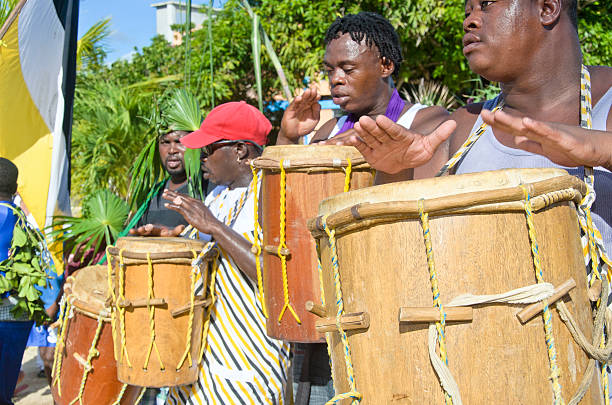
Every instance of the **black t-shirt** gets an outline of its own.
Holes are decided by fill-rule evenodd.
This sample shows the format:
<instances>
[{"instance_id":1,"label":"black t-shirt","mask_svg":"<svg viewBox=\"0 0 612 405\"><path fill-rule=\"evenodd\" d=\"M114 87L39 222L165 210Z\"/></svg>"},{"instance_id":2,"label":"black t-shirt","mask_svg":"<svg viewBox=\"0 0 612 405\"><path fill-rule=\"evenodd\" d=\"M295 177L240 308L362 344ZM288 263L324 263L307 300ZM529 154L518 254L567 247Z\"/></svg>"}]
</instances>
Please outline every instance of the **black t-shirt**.
<instances>
[{"instance_id":1,"label":"black t-shirt","mask_svg":"<svg viewBox=\"0 0 612 405\"><path fill-rule=\"evenodd\" d=\"M164 205L168 201L162 197L163 190L160 190L160 192L153 196L147 209L136 225L138 227L148 224L162 225L169 228L173 228L181 224L187 226L188 222L184 219L182 215L175 211L167 209ZM182 194L188 194L188 184L186 181L182 186L175 191ZM169 179L164 186L164 189L168 189Z\"/></svg>"}]
</instances>

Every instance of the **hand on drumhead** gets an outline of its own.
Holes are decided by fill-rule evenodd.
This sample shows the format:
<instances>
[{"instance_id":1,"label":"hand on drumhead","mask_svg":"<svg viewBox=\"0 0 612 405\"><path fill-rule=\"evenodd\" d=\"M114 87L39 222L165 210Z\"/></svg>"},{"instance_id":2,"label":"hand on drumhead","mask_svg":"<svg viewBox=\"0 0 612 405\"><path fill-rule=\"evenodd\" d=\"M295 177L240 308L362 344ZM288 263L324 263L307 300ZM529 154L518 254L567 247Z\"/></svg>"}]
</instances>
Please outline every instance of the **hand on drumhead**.
<instances>
[{"instance_id":1,"label":"hand on drumhead","mask_svg":"<svg viewBox=\"0 0 612 405\"><path fill-rule=\"evenodd\" d=\"M161 225L150 224L146 224L137 228L132 228L129 232L130 235L139 236L149 236L172 237L177 237L182 233L185 228L185 226L181 224L173 228L166 227Z\"/></svg>"},{"instance_id":2,"label":"hand on drumhead","mask_svg":"<svg viewBox=\"0 0 612 405\"><path fill-rule=\"evenodd\" d=\"M484 122L490 125L493 129L510 134L514 137L514 145L518 148L526 151L544 156L557 164L570 167L583 166L589 166L593 167L602 166L608 168L612 163L612 133L603 131L589 130L574 126L537 121L527 117L519 117L513 116L503 111L494 111L482 110L481 115Z\"/></svg>"},{"instance_id":3,"label":"hand on drumhead","mask_svg":"<svg viewBox=\"0 0 612 405\"><path fill-rule=\"evenodd\" d=\"M304 93L296 97L287 108L283 116L281 123L281 130L279 134L279 138L285 138L285 143L297 143L299 138L308 134L314 130L320 119L320 112L321 108L319 103L320 97L317 92L316 88L309 88L304 91ZM281 143L284 139L280 139Z\"/></svg>"},{"instance_id":4,"label":"hand on drumhead","mask_svg":"<svg viewBox=\"0 0 612 405\"><path fill-rule=\"evenodd\" d=\"M380 114L375 121L369 117L363 115L354 126L356 134L343 139L343 144L355 146L363 155L373 168L386 173L394 174L406 169L418 167L428 162L433 156L436 150L454 131L456 127L456 122L452 120L444 122L428 135L424 135L411 131Z\"/></svg>"},{"instance_id":5,"label":"hand on drumhead","mask_svg":"<svg viewBox=\"0 0 612 405\"><path fill-rule=\"evenodd\" d=\"M182 215L187 221L190 224L201 232L212 235L214 234L215 226L220 223L217 219L205 205L202 201L183 194L181 194L165 189L162 197L170 202L164 205L169 209L176 211Z\"/></svg>"}]
</instances>

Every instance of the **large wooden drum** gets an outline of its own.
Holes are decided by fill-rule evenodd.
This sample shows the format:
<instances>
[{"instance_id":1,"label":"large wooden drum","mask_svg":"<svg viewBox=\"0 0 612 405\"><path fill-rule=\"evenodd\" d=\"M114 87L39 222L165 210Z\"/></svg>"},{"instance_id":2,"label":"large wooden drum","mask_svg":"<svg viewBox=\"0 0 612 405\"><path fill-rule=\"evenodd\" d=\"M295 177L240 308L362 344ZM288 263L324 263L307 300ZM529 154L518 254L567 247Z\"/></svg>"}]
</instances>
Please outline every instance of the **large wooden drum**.
<instances>
[{"instance_id":1,"label":"large wooden drum","mask_svg":"<svg viewBox=\"0 0 612 405\"><path fill-rule=\"evenodd\" d=\"M61 327L52 370L52 393L55 403L59 405L67 405L76 403L108 405L115 404L127 405L134 404L142 388L121 383L117 378L117 370L113 350L113 343L109 309L105 303L108 291L107 274L107 266L91 266L79 270L67 279L64 285L64 292L66 302L60 323Z\"/></svg>"},{"instance_id":2,"label":"large wooden drum","mask_svg":"<svg viewBox=\"0 0 612 405\"><path fill-rule=\"evenodd\" d=\"M589 365L590 360L575 342L559 316L554 303L560 296L589 342L593 343L593 325L576 206L585 192L585 183L559 169L524 169L468 174L377 186L332 197L320 203L319 216L308 223L314 236L319 239L324 270L325 314L316 324L327 329L332 353L333 375L336 392L363 396L362 404L442 404L445 396L441 382L465 404L543 404L552 402L553 392L570 402L584 377L589 385L581 404L599 404L601 400L597 379ZM347 335L348 355L336 324L339 292L344 306L340 322ZM552 330L551 351L547 350L545 322ZM541 280L537 273L534 257L540 257ZM530 216L526 211L526 190L529 195ZM550 309L542 313L545 297ZM442 339L442 316L446 321ZM350 359L354 373L346 365ZM435 372L432 363L442 371ZM351 373L355 386L350 384Z\"/></svg>"},{"instance_id":3,"label":"large wooden drum","mask_svg":"<svg viewBox=\"0 0 612 405\"><path fill-rule=\"evenodd\" d=\"M205 246L203 242L181 238L151 238L125 237L119 239L114 247L108 249L114 270L113 281L114 287L112 295L115 345L119 380L131 384L150 387L166 387L193 383L197 380L203 337L204 316L210 303L207 286L209 263L213 256L212 250L197 263L192 263Z\"/></svg>"},{"instance_id":4,"label":"large wooden drum","mask_svg":"<svg viewBox=\"0 0 612 405\"><path fill-rule=\"evenodd\" d=\"M263 277L265 301L268 316L267 334L272 337L293 342L321 342L324 336L316 331L314 322L317 317L305 308L306 303L317 306L321 302L320 285L317 262L316 246L307 227L307 220L316 215L319 202L325 198L343 192L346 186L352 190L370 186L373 182L372 171L356 148L344 146L290 145L267 147L261 156L253 162L254 167L263 169L262 201L261 213L263 232ZM279 245L284 241L285 245L279 255ZM287 267L283 270L283 254Z\"/></svg>"}]
</instances>

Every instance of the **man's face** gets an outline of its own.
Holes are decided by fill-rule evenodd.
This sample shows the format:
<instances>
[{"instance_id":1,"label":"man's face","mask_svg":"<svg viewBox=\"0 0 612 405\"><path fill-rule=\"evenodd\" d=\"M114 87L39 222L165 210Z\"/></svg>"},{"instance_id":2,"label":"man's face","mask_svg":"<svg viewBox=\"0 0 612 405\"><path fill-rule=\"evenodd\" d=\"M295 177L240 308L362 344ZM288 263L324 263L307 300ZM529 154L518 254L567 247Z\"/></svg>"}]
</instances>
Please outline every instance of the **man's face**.
<instances>
[{"instance_id":1,"label":"man's face","mask_svg":"<svg viewBox=\"0 0 612 405\"><path fill-rule=\"evenodd\" d=\"M161 136L158 142L159 152L162 164L165 170L171 175L181 174L185 173L184 154L186 147L179 142L181 137L187 134L187 132L181 131L175 131Z\"/></svg>"},{"instance_id":2,"label":"man's face","mask_svg":"<svg viewBox=\"0 0 612 405\"><path fill-rule=\"evenodd\" d=\"M377 106L384 91L389 86L385 80L392 72L384 68L378 49L375 45L370 49L365 43L365 39L360 43L353 41L348 33L343 35L331 41L326 48L324 59L324 65L330 84L333 102L341 107L344 111L361 115L368 114Z\"/></svg>"},{"instance_id":3,"label":"man's face","mask_svg":"<svg viewBox=\"0 0 612 405\"><path fill-rule=\"evenodd\" d=\"M476 73L492 81L507 82L512 81L516 74L529 65L528 60L538 45L534 37L535 27L540 24L537 18L537 12L532 1L516 0L497 0L493 1L467 0L465 4L465 17L463 25L465 34L463 38L463 52L467 59L471 70Z\"/></svg>"},{"instance_id":4,"label":"man's face","mask_svg":"<svg viewBox=\"0 0 612 405\"><path fill-rule=\"evenodd\" d=\"M232 183L236 178L237 155L234 151L236 143L228 143L220 142L211 144L207 147L208 151L201 151L201 167L203 178L208 180L213 183L219 185L227 185Z\"/></svg>"}]
</instances>

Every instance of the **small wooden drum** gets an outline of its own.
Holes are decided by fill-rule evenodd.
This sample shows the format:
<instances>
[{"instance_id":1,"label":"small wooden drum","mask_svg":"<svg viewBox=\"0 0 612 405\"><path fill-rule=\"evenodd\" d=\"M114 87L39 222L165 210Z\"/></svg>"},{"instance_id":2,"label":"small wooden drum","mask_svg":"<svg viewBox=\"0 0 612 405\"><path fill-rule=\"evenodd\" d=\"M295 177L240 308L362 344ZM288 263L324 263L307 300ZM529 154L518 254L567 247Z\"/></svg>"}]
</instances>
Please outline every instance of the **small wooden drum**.
<instances>
[{"instance_id":1,"label":"small wooden drum","mask_svg":"<svg viewBox=\"0 0 612 405\"><path fill-rule=\"evenodd\" d=\"M60 324L52 374L52 394L56 404L67 405L76 403L109 405L114 404L128 405L134 404L142 388L121 383L117 378L117 370L113 350L113 344L109 308L105 306L108 291L107 266L91 266L79 270L67 279L64 285L65 302Z\"/></svg>"},{"instance_id":2,"label":"small wooden drum","mask_svg":"<svg viewBox=\"0 0 612 405\"><path fill-rule=\"evenodd\" d=\"M207 298L209 263L215 252L210 251L195 264L194 260L206 245L202 241L179 238L154 238L124 237L117 240L116 246L108 249L114 270L113 281L114 287L112 296L115 346L119 380L131 384L150 387L160 387L190 384L197 380L203 339L204 316L211 299Z\"/></svg>"},{"instance_id":3,"label":"small wooden drum","mask_svg":"<svg viewBox=\"0 0 612 405\"><path fill-rule=\"evenodd\" d=\"M332 197L321 203L318 217L308 223L313 235L319 239L324 272L325 314L316 324L326 328L332 353L333 375L336 393L363 397L361 404L442 404L446 393L454 394L453 403L476 404L549 404L554 392L569 402L583 381L590 383L581 404L599 404L601 400L593 363L576 343L558 313L562 302L590 343L599 338L592 335L593 327L576 207L586 190L583 182L559 169L520 169L468 174L377 186ZM345 334L336 327L337 315ZM544 302L550 307L543 312Z\"/></svg>"},{"instance_id":4,"label":"small wooden drum","mask_svg":"<svg viewBox=\"0 0 612 405\"><path fill-rule=\"evenodd\" d=\"M272 337L294 342L320 342L324 336L316 331L314 323L316 317L305 308L306 302L314 312L321 302L320 285L315 241L311 237L306 224L308 218L315 216L319 202L324 198L343 192L347 184L352 190L373 185L373 173L356 148L344 146L291 145L267 147L261 156L253 162L254 167L264 170L262 197L263 201L261 213L263 232L263 257L265 304L268 316L267 334ZM284 240L285 244L279 253L279 246ZM283 271L283 260L286 260L286 267ZM281 172L281 160L284 166Z\"/></svg>"}]
</instances>

